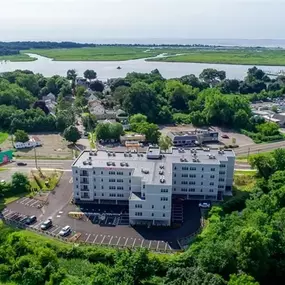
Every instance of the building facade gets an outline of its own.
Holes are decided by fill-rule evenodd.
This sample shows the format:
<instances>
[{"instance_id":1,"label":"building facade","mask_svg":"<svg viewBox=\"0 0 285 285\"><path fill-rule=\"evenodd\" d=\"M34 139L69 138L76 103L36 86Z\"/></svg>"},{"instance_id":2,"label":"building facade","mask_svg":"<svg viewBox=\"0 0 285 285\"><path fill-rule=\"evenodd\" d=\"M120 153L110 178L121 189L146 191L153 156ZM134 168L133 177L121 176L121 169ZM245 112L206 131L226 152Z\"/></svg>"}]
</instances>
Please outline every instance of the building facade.
<instances>
[{"instance_id":1,"label":"building facade","mask_svg":"<svg viewBox=\"0 0 285 285\"><path fill-rule=\"evenodd\" d=\"M25 142L14 142L14 147L17 149L34 148L35 147L42 146L42 143L38 137L30 137L29 141Z\"/></svg>"},{"instance_id":2,"label":"building facade","mask_svg":"<svg viewBox=\"0 0 285 285\"><path fill-rule=\"evenodd\" d=\"M96 151L84 151L74 162L72 166L74 198L78 202L92 202L102 204L125 204L129 206L129 218L131 224L143 224L150 223L154 225L170 225L171 221L172 198L195 200L218 200L231 191L232 186L235 160L235 153L231 150L222 151L205 149L187 149L173 148L171 153L161 153L159 148L149 148L146 153Z\"/></svg>"}]
</instances>

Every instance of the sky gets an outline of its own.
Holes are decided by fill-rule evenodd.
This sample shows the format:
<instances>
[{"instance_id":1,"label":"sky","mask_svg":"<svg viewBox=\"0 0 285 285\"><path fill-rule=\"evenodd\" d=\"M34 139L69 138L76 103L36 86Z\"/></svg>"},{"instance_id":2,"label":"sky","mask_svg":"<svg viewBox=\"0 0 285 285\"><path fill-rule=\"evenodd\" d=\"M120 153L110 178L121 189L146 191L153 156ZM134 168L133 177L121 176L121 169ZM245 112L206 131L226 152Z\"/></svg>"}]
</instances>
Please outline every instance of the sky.
<instances>
[{"instance_id":1,"label":"sky","mask_svg":"<svg viewBox=\"0 0 285 285\"><path fill-rule=\"evenodd\" d=\"M71 41L88 42L99 42L103 40L130 39L243 39L285 39L285 20L284 14L285 8L285 0L1 0L0 33L0 41L31 40Z\"/></svg>"}]
</instances>

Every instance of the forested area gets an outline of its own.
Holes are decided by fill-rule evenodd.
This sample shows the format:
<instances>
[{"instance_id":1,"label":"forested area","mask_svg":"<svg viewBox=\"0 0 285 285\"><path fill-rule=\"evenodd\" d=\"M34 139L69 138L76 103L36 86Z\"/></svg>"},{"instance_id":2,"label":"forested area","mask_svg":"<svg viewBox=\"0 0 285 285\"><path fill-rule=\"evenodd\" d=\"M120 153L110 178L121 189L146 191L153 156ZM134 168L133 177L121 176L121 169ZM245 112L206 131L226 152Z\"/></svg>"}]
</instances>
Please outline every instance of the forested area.
<instances>
[{"instance_id":1,"label":"forested area","mask_svg":"<svg viewBox=\"0 0 285 285\"><path fill-rule=\"evenodd\" d=\"M211 209L204 229L185 252L172 254L157 254L149 252L145 249L133 250L118 250L113 248L77 245L68 245L42 237L27 231L18 231L0 224L0 281L4 283L13 281L13 284L47 284L74 285L78 284L95 285L128 285L132 284L159 285L253 285L284 284L285 280L284 264L285 260L285 210L285 150L279 149L270 154L261 154L251 157L251 164L257 168L256 182L243 204L239 204L238 211L235 197Z\"/></svg>"},{"instance_id":2,"label":"forested area","mask_svg":"<svg viewBox=\"0 0 285 285\"><path fill-rule=\"evenodd\" d=\"M51 92L56 96L58 101L65 99L67 102L72 93L71 85L68 79L56 75L50 78L46 78L39 74L34 74L29 71L21 71L16 71L3 73L0 79L0 129L7 132L14 132L19 129L29 132L50 131L62 131L68 126L74 123L74 116L72 110L67 111L63 109L58 108L56 117L50 113L42 98Z\"/></svg>"}]
</instances>

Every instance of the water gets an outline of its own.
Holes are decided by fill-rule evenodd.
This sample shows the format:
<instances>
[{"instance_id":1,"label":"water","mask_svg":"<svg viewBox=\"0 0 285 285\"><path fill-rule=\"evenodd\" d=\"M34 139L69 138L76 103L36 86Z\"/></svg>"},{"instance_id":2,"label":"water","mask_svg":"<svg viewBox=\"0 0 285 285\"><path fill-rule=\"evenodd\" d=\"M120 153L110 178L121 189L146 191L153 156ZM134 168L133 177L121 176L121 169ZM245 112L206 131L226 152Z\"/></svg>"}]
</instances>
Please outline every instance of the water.
<instances>
[{"instance_id":1,"label":"water","mask_svg":"<svg viewBox=\"0 0 285 285\"><path fill-rule=\"evenodd\" d=\"M37 60L32 62L2 62L0 65L0 73L2 72L13 71L17 69L24 69L33 71L35 73L40 73L47 77L57 74L65 77L68 69L75 69L80 77L86 69L94 69L97 73L98 78L101 80L106 80L109 78L124 77L129 72L140 72L147 73L157 68L165 78L174 78L189 74L194 74L198 76L204 68L213 68L226 71L227 78L243 79L245 77L247 70L252 66L234 65L212 64L186 63L156 62L149 62L142 59L125 61L115 61L109 62L103 61L90 61L86 62L78 61L54 61L48 58L32 54L28 54L31 56L37 58ZM276 73L285 68L278 66L260 66L260 68L267 72ZM121 69L116 69L119 65Z\"/></svg>"}]
</instances>

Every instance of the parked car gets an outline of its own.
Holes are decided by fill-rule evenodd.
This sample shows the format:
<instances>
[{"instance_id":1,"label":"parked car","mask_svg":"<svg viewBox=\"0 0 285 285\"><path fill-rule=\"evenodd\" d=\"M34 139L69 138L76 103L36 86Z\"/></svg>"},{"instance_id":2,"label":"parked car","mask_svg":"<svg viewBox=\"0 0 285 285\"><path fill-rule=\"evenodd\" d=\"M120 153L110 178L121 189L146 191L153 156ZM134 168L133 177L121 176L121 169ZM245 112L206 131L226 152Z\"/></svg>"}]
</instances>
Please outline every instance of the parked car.
<instances>
[{"instance_id":1,"label":"parked car","mask_svg":"<svg viewBox=\"0 0 285 285\"><path fill-rule=\"evenodd\" d=\"M70 226L66 226L63 228L62 229L59 233L60 236L64 237L69 235L70 233L71 235L71 227Z\"/></svg>"},{"instance_id":2,"label":"parked car","mask_svg":"<svg viewBox=\"0 0 285 285\"><path fill-rule=\"evenodd\" d=\"M19 162L18 161L17 166L26 166L28 164L24 162Z\"/></svg>"},{"instance_id":3,"label":"parked car","mask_svg":"<svg viewBox=\"0 0 285 285\"><path fill-rule=\"evenodd\" d=\"M52 221L53 220L49 219L47 220L41 224L40 228L43 230L45 230L49 229L52 225Z\"/></svg>"},{"instance_id":4,"label":"parked car","mask_svg":"<svg viewBox=\"0 0 285 285\"><path fill-rule=\"evenodd\" d=\"M221 137L225 139L229 139L229 136L226 134L222 134Z\"/></svg>"},{"instance_id":5,"label":"parked car","mask_svg":"<svg viewBox=\"0 0 285 285\"><path fill-rule=\"evenodd\" d=\"M208 203L204 203L206 202L202 203L199 203L199 207L202 208L207 209L211 207L212 206Z\"/></svg>"},{"instance_id":6,"label":"parked car","mask_svg":"<svg viewBox=\"0 0 285 285\"><path fill-rule=\"evenodd\" d=\"M30 225L36 222L37 221L37 217L33 215L33 216L28 217L25 221L26 226L27 225Z\"/></svg>"}]
</instances>

